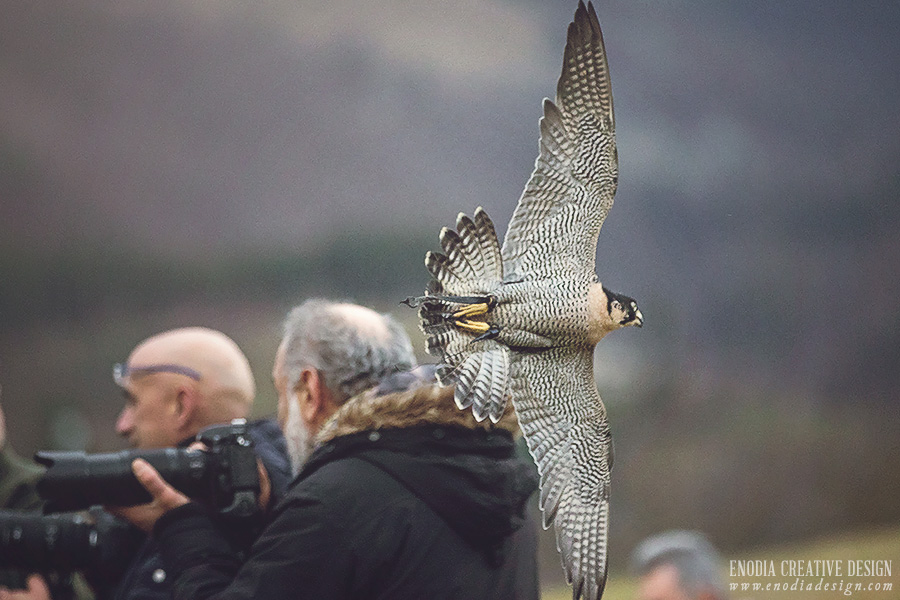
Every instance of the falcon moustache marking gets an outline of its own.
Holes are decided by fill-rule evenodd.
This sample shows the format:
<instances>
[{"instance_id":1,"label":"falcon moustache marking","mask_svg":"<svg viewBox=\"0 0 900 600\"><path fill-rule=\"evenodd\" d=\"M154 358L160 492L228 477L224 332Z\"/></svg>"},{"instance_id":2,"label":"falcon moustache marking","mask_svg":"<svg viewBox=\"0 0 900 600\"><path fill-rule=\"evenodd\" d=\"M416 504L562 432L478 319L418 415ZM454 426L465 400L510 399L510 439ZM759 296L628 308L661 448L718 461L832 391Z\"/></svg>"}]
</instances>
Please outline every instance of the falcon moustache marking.
<instances>
[{"instance_id":1,"label":"falcon moustache marking","mask_svg":"<svg viewBox=\"0 0 900 600\"><path fill-rule=\"evenodd\" d=\"M553 524L564 569L575 599L598 600L606 582L610 471L612 464L612 441L606 412L593 379L593 352L595 344L611 331L628 326L643 326L643 317L634 299L604 289L595 273L596 244L600 229L613 203L618 180L614 111L606 54L599 22L592 5L579 2L567 39L555 102L544 99L538 159L510 221L502 248L491 220L480 206L471 218L460 213L455 230L444 228L439 235L443 252L428 252L424 261L432 277L424 296L408 298L405 303L418 309L429 353L442 359L436 376L443 385L455 384L454 398L460 409L471 408L477 420L499 421L510 398L541 477L540 503L545 528Z\"/></svg>"}]
</instances>

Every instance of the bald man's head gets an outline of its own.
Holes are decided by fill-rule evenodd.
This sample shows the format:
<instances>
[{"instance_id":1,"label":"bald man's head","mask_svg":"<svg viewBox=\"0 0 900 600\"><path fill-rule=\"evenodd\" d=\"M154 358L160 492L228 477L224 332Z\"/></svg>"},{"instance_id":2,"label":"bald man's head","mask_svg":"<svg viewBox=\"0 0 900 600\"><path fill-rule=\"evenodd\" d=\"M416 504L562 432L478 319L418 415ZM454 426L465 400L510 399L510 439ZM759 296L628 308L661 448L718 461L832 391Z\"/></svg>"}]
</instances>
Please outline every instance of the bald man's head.
<instances>
[{"instance_id":1,"label":"bald man's head","mask_svg":"<svg viewBox=\"0 0 900 600\"><path fill-rule=\"evenodd\" d=\"M197 327L167 330L142 342L132 352L126 364L121 368L117 382L123 389L127 403L117 422L117 433L128 438L133 446L141 448L172 446L209 425L247 417L255 394L255 385L248 361L236 344L220 331Z\"/></svg>"}]
</instances>

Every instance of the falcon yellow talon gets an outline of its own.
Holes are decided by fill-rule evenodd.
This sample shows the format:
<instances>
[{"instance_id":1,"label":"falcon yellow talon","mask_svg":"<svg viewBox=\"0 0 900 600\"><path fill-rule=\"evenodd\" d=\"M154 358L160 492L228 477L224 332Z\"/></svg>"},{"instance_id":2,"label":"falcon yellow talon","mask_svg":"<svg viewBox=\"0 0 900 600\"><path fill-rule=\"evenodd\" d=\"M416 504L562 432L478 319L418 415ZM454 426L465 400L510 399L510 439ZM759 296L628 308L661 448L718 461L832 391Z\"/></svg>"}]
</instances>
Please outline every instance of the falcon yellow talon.
<instances>
[{"instance_id":1,"label":"falcon yellow talon","mask_svg":"<svg viewBox=\"0 0 900 600\"><path fill-rule=\"evenodd\" d=\"M455 325L459 328L465 331L482 334L488 331L490 327L486 322L480 321L474 321L466 319L455 321Z\"/></svg>"},{"instance_id":2,"label":"falcon yellow talon","mask_svg":"<svg viewBox=\"0 0 900 600\"><path fill-rule=\"evenodd\" d=\"M489 309L488 303L478 303L465 306L465 307L453 313L452 317L456 319L463 319L467 317L482 315L487 313Z\"/></svg>"}]
</instances>

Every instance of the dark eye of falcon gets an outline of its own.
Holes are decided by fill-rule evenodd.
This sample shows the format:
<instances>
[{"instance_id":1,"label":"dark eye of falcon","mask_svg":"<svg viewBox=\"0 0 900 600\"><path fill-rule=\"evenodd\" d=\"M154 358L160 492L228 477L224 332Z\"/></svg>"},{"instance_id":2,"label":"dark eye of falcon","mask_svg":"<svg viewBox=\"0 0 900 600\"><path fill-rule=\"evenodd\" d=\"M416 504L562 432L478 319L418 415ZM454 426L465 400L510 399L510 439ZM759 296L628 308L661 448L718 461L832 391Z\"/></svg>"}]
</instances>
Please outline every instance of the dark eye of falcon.
<instances>
[{"instance_id":1,"label":"dark eye of falcon","mask_svg":"<svg viewBox=\"0 0 900 600\"><path fill-rule=\"evenodd\" d=\"M623 308L620 302L618 301L613 301L612 306L615 310L623 310Z\"/></svg>"}]
</instances>

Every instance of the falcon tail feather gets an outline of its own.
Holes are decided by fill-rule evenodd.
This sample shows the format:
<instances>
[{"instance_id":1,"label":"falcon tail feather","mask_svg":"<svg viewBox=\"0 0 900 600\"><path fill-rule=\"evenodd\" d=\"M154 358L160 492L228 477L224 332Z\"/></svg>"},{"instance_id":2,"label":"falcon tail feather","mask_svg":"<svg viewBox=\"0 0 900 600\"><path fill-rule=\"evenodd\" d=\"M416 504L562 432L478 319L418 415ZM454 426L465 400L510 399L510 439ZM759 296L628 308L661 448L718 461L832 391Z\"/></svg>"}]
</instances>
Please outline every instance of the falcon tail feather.
<instances>
[{"instance_id":1,"label":"falcon tail feather","mask_svg":"<svg viewBox=\"0 0 900 600\"><path fill-rule=\"evenodd\" d=\"M454 313L467 303L486 298L502 281L503 271L499 242L493 222L480 206L471 218L463 214L458 217L456 231L446 228L441 231L440 239L443 252L428 252L424 261L432 277L424 297L409 299L408 303L419 307L422 329L426 337L426 349L429 354L439 356L444 364L437 374L441 384L456 384L455 401L460 409L472 408L473 414L479 421L489 418L496 423L502 416L508 395L509 352L507 348L489 339L478 340L473 333L461 330L454 321Z\"/></svg>"}]
</instances>

